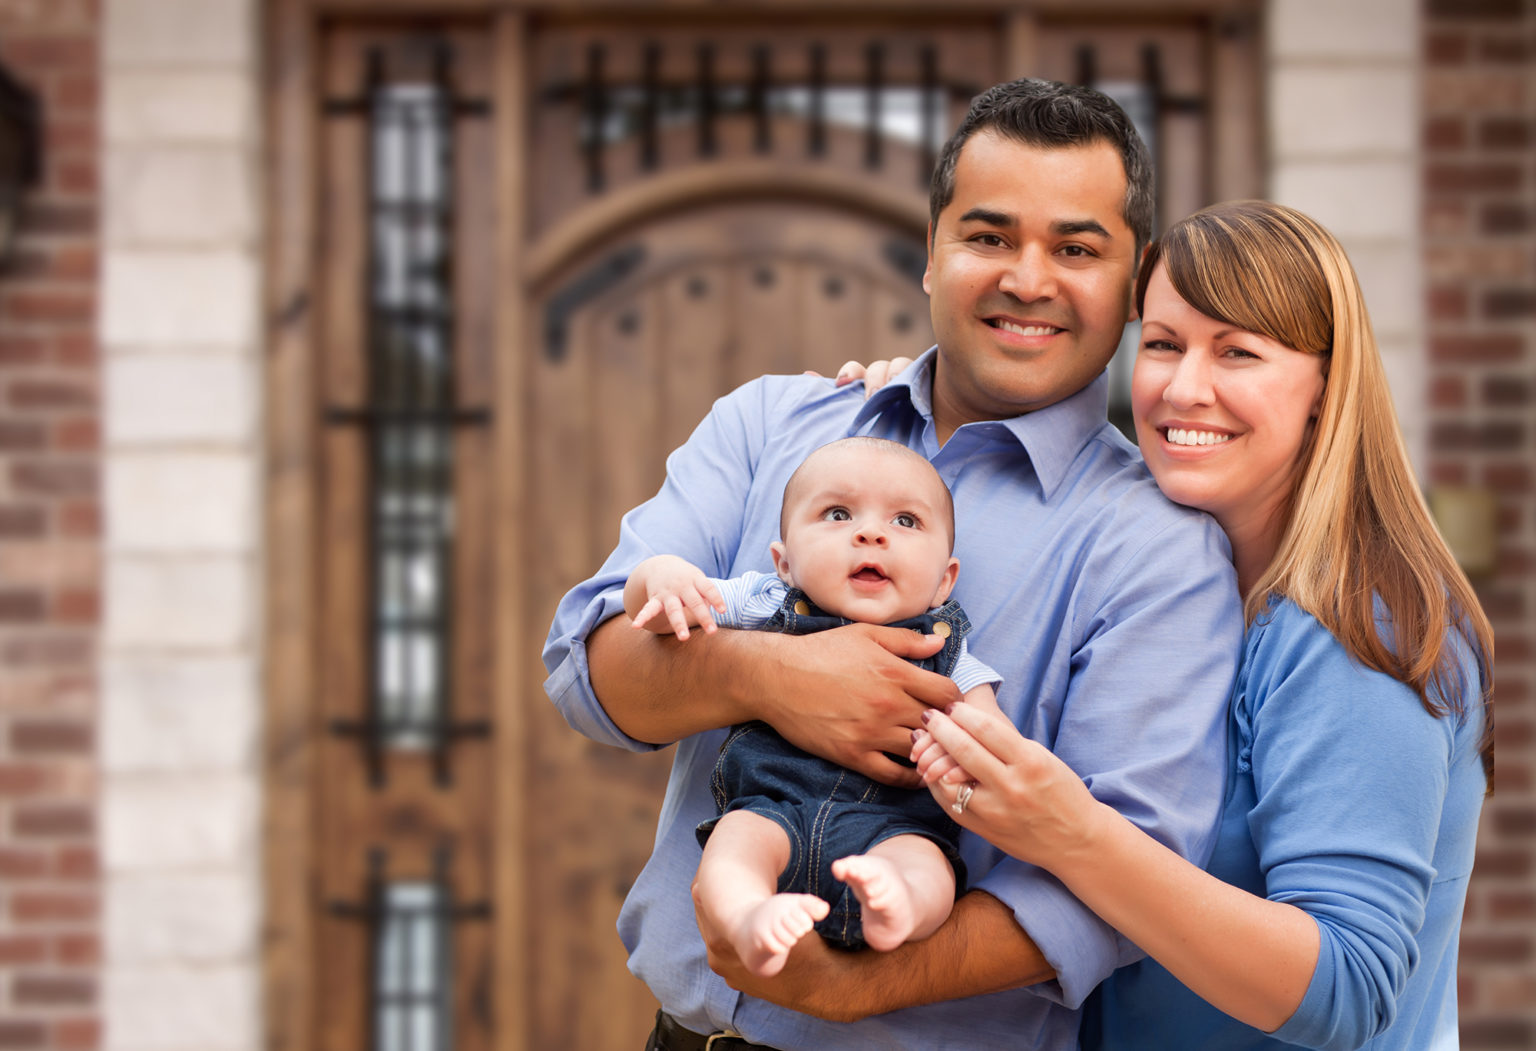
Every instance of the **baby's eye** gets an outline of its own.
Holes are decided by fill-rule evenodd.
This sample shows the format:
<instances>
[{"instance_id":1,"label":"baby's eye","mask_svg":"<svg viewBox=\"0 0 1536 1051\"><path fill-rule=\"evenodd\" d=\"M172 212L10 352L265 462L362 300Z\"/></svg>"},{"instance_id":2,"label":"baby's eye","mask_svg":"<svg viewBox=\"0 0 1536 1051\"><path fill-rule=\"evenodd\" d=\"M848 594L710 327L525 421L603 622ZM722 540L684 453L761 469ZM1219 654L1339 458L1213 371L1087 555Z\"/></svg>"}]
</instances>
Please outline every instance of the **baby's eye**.
<instances>
[{"instance_id":1,"label":"baby's eye","mask_svg":"<svg viewBox=\"0 0 1536 1051\"><path fill-rule=\"evenodd\" d=\"M892 520L893 524L897 525L904 528L914 528L918 526L918 521L916 517L909 513L898 513Z\"/></svg>"},{"instance_id":2,"label":"baby's eye","mask_svg":"<svg viewBox=\"0 0 1536 1051\"><path fill-rule=\"evenodd\" d=\"M851 515L845 508L839 507L833 507L825 511L822 516L824 520L839 522L851 520Z\"/></svg>"}]
</instances>

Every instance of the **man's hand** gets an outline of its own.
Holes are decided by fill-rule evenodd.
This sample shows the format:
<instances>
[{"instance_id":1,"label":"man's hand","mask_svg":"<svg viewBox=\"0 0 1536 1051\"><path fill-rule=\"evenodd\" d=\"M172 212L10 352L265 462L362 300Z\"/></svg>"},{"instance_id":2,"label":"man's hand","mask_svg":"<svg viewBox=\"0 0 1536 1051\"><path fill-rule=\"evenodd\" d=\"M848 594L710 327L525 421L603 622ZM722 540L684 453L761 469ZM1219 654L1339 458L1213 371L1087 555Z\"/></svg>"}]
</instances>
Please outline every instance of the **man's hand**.
<instances>
[{"instance_id":1,"label":"man's hand","mask_svg":"<svg viewBox=\"0 0 1536 1051\"><path fill-rule=\"evenodd\" d=\"M932 657L944 644L938 635L921 635L908 629L856 624L803 636L775 636L784 643L767 648L760 672L760 718L797 747L884 783L913 788L921 783L914 771L891 760L887 754L906 757L912 746L911 732L921 726L922 713L930 707L942 708L960 699L959 690L950 678L912 666L905 658Z\"/></svg>"}]
</instances>

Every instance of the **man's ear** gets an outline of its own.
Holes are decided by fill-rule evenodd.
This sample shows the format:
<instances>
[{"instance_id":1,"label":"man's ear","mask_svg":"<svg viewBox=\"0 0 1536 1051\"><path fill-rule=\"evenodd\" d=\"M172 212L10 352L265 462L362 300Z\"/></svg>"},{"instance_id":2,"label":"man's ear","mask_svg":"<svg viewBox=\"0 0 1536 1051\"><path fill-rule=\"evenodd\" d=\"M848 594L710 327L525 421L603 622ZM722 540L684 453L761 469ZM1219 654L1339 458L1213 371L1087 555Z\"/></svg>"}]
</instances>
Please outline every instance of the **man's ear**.
<instances>
[{"instance_id":1,"label":"man's ear","mask_svg":"<svg viewBox=\"0 0 1536 1051\"><path fill-rule=\"evenodd\" d=\"M932 601L931 606L938 606L947 600L952 591L957 579L960 564L958 558L950 557L944 575Z\"/></svg>"},{"instance_id":2,"label":"man's ear","mask_svg":"<svg viewBox=\"0 0 1536 1051\"><path fill-rule=\"evenodd\" d=\"M930 281L932 266L933 240L933 225L931 219L927 226L926 240L927 252L925 269L922 279L922 288L926 294L931 294Z\"/></svg>"},{"instance_id":3,"label":"man's ear","mask_svg":"<svg viewBox=\"0 0 1536 1051\"><path fill-rule=\"evenodd\" d=\"M1136 300L1136 289L1142 268L1146 265L1147 256L1150 251L1151 245L1149 244L1142 249L1137 262L1137 266L1132 276L1132 280L1129 291L1128 315L1128 321L1139 320L1139 315Z\"/></svg>"},{"instance_id":4,"label":"man's ear","mask_svg":"<svg viewBox=\"0 0 1536 1051\"><path fill-rule=\"evenodd\" d=\"M790 569L785 544L780 540L775 540L770 545L770 552L777 576L787 584L794 586L794 582L790 574Z\"/></svg>"}]
</instances>

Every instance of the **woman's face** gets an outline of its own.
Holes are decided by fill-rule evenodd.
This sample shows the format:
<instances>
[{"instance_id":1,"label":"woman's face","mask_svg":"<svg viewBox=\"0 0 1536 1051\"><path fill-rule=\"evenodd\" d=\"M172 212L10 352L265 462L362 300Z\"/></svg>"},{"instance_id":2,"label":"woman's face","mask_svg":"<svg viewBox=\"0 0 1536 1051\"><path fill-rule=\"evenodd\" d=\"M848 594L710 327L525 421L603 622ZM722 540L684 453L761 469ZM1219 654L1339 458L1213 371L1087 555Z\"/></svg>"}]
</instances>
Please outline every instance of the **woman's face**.
<instances>
[{"instance_id":1,"label":"woman's face","mask_svg":"<svg viewBox=\"0 0 1536 1051\"><path fill-rule=\"evenodd\" d=\"M1142 342L1133 371L1132 404L1139 446L1160 488L1171 500L1212 513L1230 535L1259 533L1274 535L1324 391L1324 356L1301 352L1198 312L1176 293L1161 264L1149 279L1142 314Z\"/></svg>"}]
</instances>

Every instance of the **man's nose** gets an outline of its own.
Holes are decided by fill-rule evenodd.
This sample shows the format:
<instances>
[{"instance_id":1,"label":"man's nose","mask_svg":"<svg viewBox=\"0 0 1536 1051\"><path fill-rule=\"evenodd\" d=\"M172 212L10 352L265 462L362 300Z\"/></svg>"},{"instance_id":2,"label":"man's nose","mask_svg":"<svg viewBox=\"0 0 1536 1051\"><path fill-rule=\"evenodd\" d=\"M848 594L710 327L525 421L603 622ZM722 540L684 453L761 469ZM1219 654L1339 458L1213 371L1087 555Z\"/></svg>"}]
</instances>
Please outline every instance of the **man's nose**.
<instances>
[{"instance_id":1,"label":"man's nose","mask_svg":"<svg viewBox=\"0 0 1536 1051\"><path fill-rule=\"evenodd\" d=\"M1025 245L1007 262L998 282L999 290L1005 292L1023 302L1028 302L1054 298L1058 293L1058 283L1050 255L1043 246Z\"/></svg>"}]
</instances>

